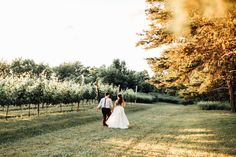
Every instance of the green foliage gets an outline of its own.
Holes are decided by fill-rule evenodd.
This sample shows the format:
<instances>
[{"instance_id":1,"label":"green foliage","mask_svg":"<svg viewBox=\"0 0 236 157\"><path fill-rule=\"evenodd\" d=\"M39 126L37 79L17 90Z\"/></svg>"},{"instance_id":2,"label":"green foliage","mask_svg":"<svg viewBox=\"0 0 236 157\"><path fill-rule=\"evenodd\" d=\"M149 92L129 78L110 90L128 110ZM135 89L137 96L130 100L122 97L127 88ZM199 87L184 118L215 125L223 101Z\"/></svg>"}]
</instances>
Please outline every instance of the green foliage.
<instances>
[{"instance_id":1,"label":"green foliage","mask_svg":"<svg viewBox=\"0 0 236 157\"><path fill-rule=\"evenodd\" d=\"M12 105L35 104L39 104L43 103L50 104L57 104L64 103L62 104L76 103L82 100L96 99L97 95L97 90L95 85L87 84L82 85L77 83L73 81L64 81L62 82L55 78L48 79L44 76L37 78L33 78L29 76L19 77L8 77L10 76L4 78L0 77L0 105ZM128 101L147 102L151 103L155 101L155 97L147 94L141 93L136 93L132 90L127 90L123 92ZM119 88L115 86L109 85L105 85L101 84L99 88L100 93L99 98L103 96L105 92L109 92L111 95L111 99L115 100L119 92Z\"/></svg>"},{"instance_id":2,"label":"green foliage","mask_svg":"<svg viewBox=\"0 0 236 157\"><path fill-rule=\"evenodd\" d=\"M196 99L196 100L209 101L227 101L229 98L229 93L227 88L221 88L223 89L215 90L211 91L202 93L197 96Z\"/></svg>"},{"instance_id":3,"label":"green foliage","mask_svg":"<svg viewBox=\"0 0 236 157\"><path fill-rule=\"evenodd\" d=\"M119 87L111 85L105 84L107 85L102 84L99 88L101 95L100 94L99 99L103 97L106 92L109 92L113 100L117 99L118 92L122 94L125 101L130 102L134 102L136 101L138 103L152 103L157 101L157 95L153 94L142 93L140 92L135 93L133 89L128 89L120 91L119 92Z\"/></svg>"},{"instance_id":4,"label":"green foliage","mask_svg":"<svg viewBox=\"0 0 236 157\"><path fill-rule=\"evenodd\" d=\"M8 75L15 75L19 77L25 75L29 75L33 77L40 77L42 74L48 78L50 78L52 74L53 73L51 68L46 64L40 63L41 64L37 64L33 61L35 60L27 59L18 58L18 59L13 60L9 65L9 70L6 70Z\"/></svg>"},{"instance_id":5,"label":"green foliage","mask_svg":"<svg viewBox=\"0 0 236 157\"><path fill-rule=\"evenodd\" d=\"M66 104L71 103L78 102L83 99L94 99L96 96L96 91L94 86L88 85L84 85L82 86L76 83L71 81L67 81L61 82L56 79L51 79L49 80L44 77L37 78L25 77L8 77L4 78L0 78L0 104L3 105L11 104L11 105L34 104L46 103L51 104L57 104L62 103Z\"/></svg>"},{"instance_id":6,"label":"green foliage","mask_svg":"<svg viewBox=\"0 0 236 157\"><path fill-rule=\"evenodd\" d=\"M230 104L228 102L212 101L201 101L197 103L197 105L200 109L205 110L231 110Z\"/></svg>"},{"instance_id":7,"label":"green foliage","mask_svg":"<svg viewBox=\"0 0 236 157\"><path fill-rule=\"evenodd\" d=\"M88 84L93 84L97 81L101 82L101 83L119 87L119 90L125 90L128 88L135 90L137 85L138 89L138 92L142 92L146 93L155 91L157 89L147 81L150 79L147 71L143 71L139 72L127 69L125 61L121 61L118 59L114 59L113 63L108 67L104 66L98 67L100 68L94 67L86 67L82 65L80 61L72 62L66 62L57 66L52 68L45 64L38 64L33 61L35 60L18 58L14 60L9 64L4 61L0 62L0 72L1 76L15 76L20 77L24 76L37 77L39 78L42 75L48 79L52 77L57 77L59 81L70 81L78 83L81 85Z\"/></svg>"},{"instance_id":8,"label":"green foliage","mask_svg":"<svg viewBox=\"0 0 236 157\"><path fill-rule=\"evenodd\" d=\"M116 99L119 92L119 87L111 85L106 84L102 84L99 86L100 96L99 94L99 99L100 99L104 96L106 92L109 92L110 94L111 99L115 100Z\"/></svg>"},{"instance_id":9,"label":"green foliage","mask_svg":"<svg viewBox=\"0 0 236 157\"><path fill-rule=\"evenodd\" d=\"M183 101L184 100L176 96L172 96L165 94L158 94L158 101L160 102L164 102L177 104L181 104Z\"/></svg>"},{"instance_id":10,"label":"green foliage","mask_svg":"<svg viewBox=\"0 0 236 157\"><path fill-rule=\"evenodd\" d=\"M26 59L24 60L20 58L14 60L13 61L10 66L11 69L14 74L20 75L26 73L33 73L33 71L34 71L36 67L36 63L32 60L30 59Z\"/></svg>"},{"instance_id":11,"label":"green foliage","mask_svg":"<svg viewBox=\"0 0 236 157\"><path fill-rule=\"evenodd\" d=\"M0 61L0 75L3 76L4 76L10 73L10 65L7 63L3 61Z\"/></svg>"},{"instance_id":12,"label":"green foliage","mask_svg":"<svg viewBox=\"0 0 236 157\"><path fill-rule=\"evenodd\" d=\"M58 79L63 81L66 80L73 80L77 82L83 83L84 81L84 77L85 73L88 73L87 68L82 65L79 61L71 63L69 62L70 63L65 63L61 64L53 69L56 75L57 78L58 76Z\"/></svg>"},{"instance_id":13,"label":"green foliage","mask_svg":"<svg viewBox=\"0 0 236 157\"><path fill-rule=\"evenodd\" d=\"M127 64L123 61L118 60L120 59L115 59L112 64L108 67L107 68L105 67L102 69L99 75L99 76L102 80L103 83L108 84L112 84L116 86L120 86L121 89L125 89L128 88L128 80L129 76L128 75L128 71L126 65Z\"/></svg>"},{"instance_id":14,"label":"green foliage","mask_svg":"<svg viewBox=\"0 0 236 157\"><path fill-rule=\"evenodd\" d=\"M131 89L127 90L122 92L122 93L125 100L129 102L134 102L136 101L138 103L152 103L157 101L157 97L156 96L151 94L143 93L138 92L136 93Z\"/></svg>"},{"instance_id":15,"label":"green foliage","mask_svg":"<svg viewBox=\"0 0 236 157\"><path fill-rule=\"evenodd\" d=\"M131 89L135 90L137 85L138 88L138 92L144 92L146 93L155 91L156 88L152 85L150 85L147 81L150 79L148 74L147 71L135 72L137 71L129 70L127 69L126 64L124 61L120 61L119 59L115 59L111 65L112 66L106 67L108 68L104 67L100 69L99 78L101 78L102 82L106 84L112 84L120 87L120 89L124 90L128 88Z\"/></svg>"},{"instance_id":16,"label":"green foliage","mask_svg":"<svg viewBox=\"0 0 236 157\"><path fill-rule=\"evenodd\" d=\"M154 92L156 88L148 83L149 77L147 71L138 72L127 69L125 62L118 59L115 59L112 64L108 67L103 66L99 68L94 67L92 68L83 66L79 61L71 63L64 63L54 68L52 68L45 64L38 64L33 61L35 60L18 58L14 60L9 64L5 62L0 62L0 105L15 105L19 106L25 104L61 104L76 103L82 100L95 99L99 99L107 92L111 93L111 98L115 101L119 92L124 93L128 101L147 102L155 102L157 97L142 93ZM95 82L99 82L99 88L95 87ZM137 86L138 93L133 92Z\"/></svg>"},{"instance_id":17,"label":"green foliage","mask_svg":"<svg viewBox=\"0 0 236 157\"><path fill-rule=\"evenodd\" d=\"M145 93L137 93L136 96L136 102L139 103L152 103L157 101L157 97L156 96Z\"/></svg>"}]
</instances>

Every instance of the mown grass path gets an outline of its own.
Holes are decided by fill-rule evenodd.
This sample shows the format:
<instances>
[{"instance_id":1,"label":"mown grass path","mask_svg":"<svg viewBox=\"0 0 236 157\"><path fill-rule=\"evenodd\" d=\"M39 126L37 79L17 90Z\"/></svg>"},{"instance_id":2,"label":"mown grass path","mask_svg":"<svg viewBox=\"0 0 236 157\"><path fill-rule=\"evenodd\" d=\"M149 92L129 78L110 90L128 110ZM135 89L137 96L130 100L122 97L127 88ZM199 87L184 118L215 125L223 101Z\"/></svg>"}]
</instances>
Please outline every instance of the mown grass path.
<instances>
[{"instance_id":1,"label":"mown grass path","mask_svg":"<svg viewBox=\"0 0 236 157\"><path fill-rule=\"evenodd\" d=\"M20 156L25 157L30 156L51 156L64 157L68 156L89 157L94 156L98 157L109 156L148 156L194 156L198 157L205 156L236 156L236 115L232 113L224 111L206 111L198 110L196 106L188 106L158 103L160 104L146 105L139 104L137 105L129 105L126 109L126 113L131 125L129 129L125 130L115 129L111 129L101 126L101 113L94 110L61 114L46 116L40 116L39 118L19 120L0 120L0 156Z\"/></svg>"}]
</instances>

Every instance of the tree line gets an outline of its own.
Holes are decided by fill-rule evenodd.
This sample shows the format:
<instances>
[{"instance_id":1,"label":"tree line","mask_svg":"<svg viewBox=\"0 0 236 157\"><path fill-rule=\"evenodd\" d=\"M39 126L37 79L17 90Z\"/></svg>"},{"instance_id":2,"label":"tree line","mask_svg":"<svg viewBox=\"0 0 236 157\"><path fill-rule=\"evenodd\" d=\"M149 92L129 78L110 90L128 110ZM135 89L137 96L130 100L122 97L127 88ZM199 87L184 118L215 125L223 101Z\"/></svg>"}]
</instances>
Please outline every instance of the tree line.
<instances>
[{"instance_id":1,"label":"tree line","mask_svg":"<svg viewBox=\"0 0 236 157\"><path fill-rule=\"evenodd\" d=\"M0 60L0 75L4 77L9 76L20 77L26 75L36 78L40 77L42 75L49 79L56 77L60 81L73 81L81 85L86 84L94 84L98 81L99 83L111 85L118 86L120 91L127 89L131 89L135 90L137 85L138 89L137 88L138 92L148 93L149 92L153 92L157 89L147 81L151 80L147 71L143 71L139 72L133 70L129 70L126 66L125 61L121 61L118 59L114 59L112 64L106 67L105 65L98 67L87 67L82 65L80 61L70 62L66 62L54 67L50 67L48 64L40 63L38 64L33 61L35 60L18 58L9 63Z\"/></svg>"}]
</instances>

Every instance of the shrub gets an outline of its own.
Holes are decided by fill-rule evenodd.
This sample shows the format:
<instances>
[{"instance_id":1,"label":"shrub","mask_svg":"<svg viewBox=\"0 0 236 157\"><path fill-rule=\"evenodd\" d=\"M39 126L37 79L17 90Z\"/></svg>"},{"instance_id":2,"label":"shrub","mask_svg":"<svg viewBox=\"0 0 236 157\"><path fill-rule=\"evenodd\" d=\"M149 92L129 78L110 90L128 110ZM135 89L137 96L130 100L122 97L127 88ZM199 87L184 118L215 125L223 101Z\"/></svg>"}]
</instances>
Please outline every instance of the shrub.
<instances>
[{"instance_id":1,"label":"shrub","mask_svg":"<svg viewBox=\"0 0 236 157\"><path fill-rule=\"evenodd\" d=\"M132 89L128 89L128 90L122 92L124 99L128 102L135 102L135 99L137 103L152 103L157 101L157 99L155 95L151 94L143 93L139 93L141 92L135 93Z\"/></svg>"},{"instance_id":2,"label":"shrub","mask_svg":"<svg viewBox=\"0 0 236 157\"><path fill-rule=\"evenodd\" d=\"M182 99L176 96L172 96L164 94L158 94L158 101L161 102L173 103L177 104L181 104L183 101Z\"/></svg>"},{"instance_id":3,"label":"shrub","mask_svg":"<svg viewBox=\"0 0 236 157\"><path fill-rule=\"evenodd\" d=\"M197 103L197 105L200 109L205 110L231 110L230 104L228 102L212 101L201 101Z\"/></svg>"}]
</instances>

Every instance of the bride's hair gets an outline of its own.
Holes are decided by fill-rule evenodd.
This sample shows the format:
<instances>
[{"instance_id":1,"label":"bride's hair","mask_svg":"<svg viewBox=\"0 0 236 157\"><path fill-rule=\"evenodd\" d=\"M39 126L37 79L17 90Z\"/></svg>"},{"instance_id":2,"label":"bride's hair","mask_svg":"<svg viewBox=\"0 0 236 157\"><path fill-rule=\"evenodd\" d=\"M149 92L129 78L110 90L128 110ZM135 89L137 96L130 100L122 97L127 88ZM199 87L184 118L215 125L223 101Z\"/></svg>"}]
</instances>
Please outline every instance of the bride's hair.
<instances>
[{"instance_id":1,"label":"bride's hair","mask_svg":"<svg viewBox=\"0 0 236 157\"><path fill-rule=\"evenodd\" d=\"M120 94L118 94L118 99L119 97L117 104L121 105L123 101L122 95Z\"/></svg>"}]
</instances>

